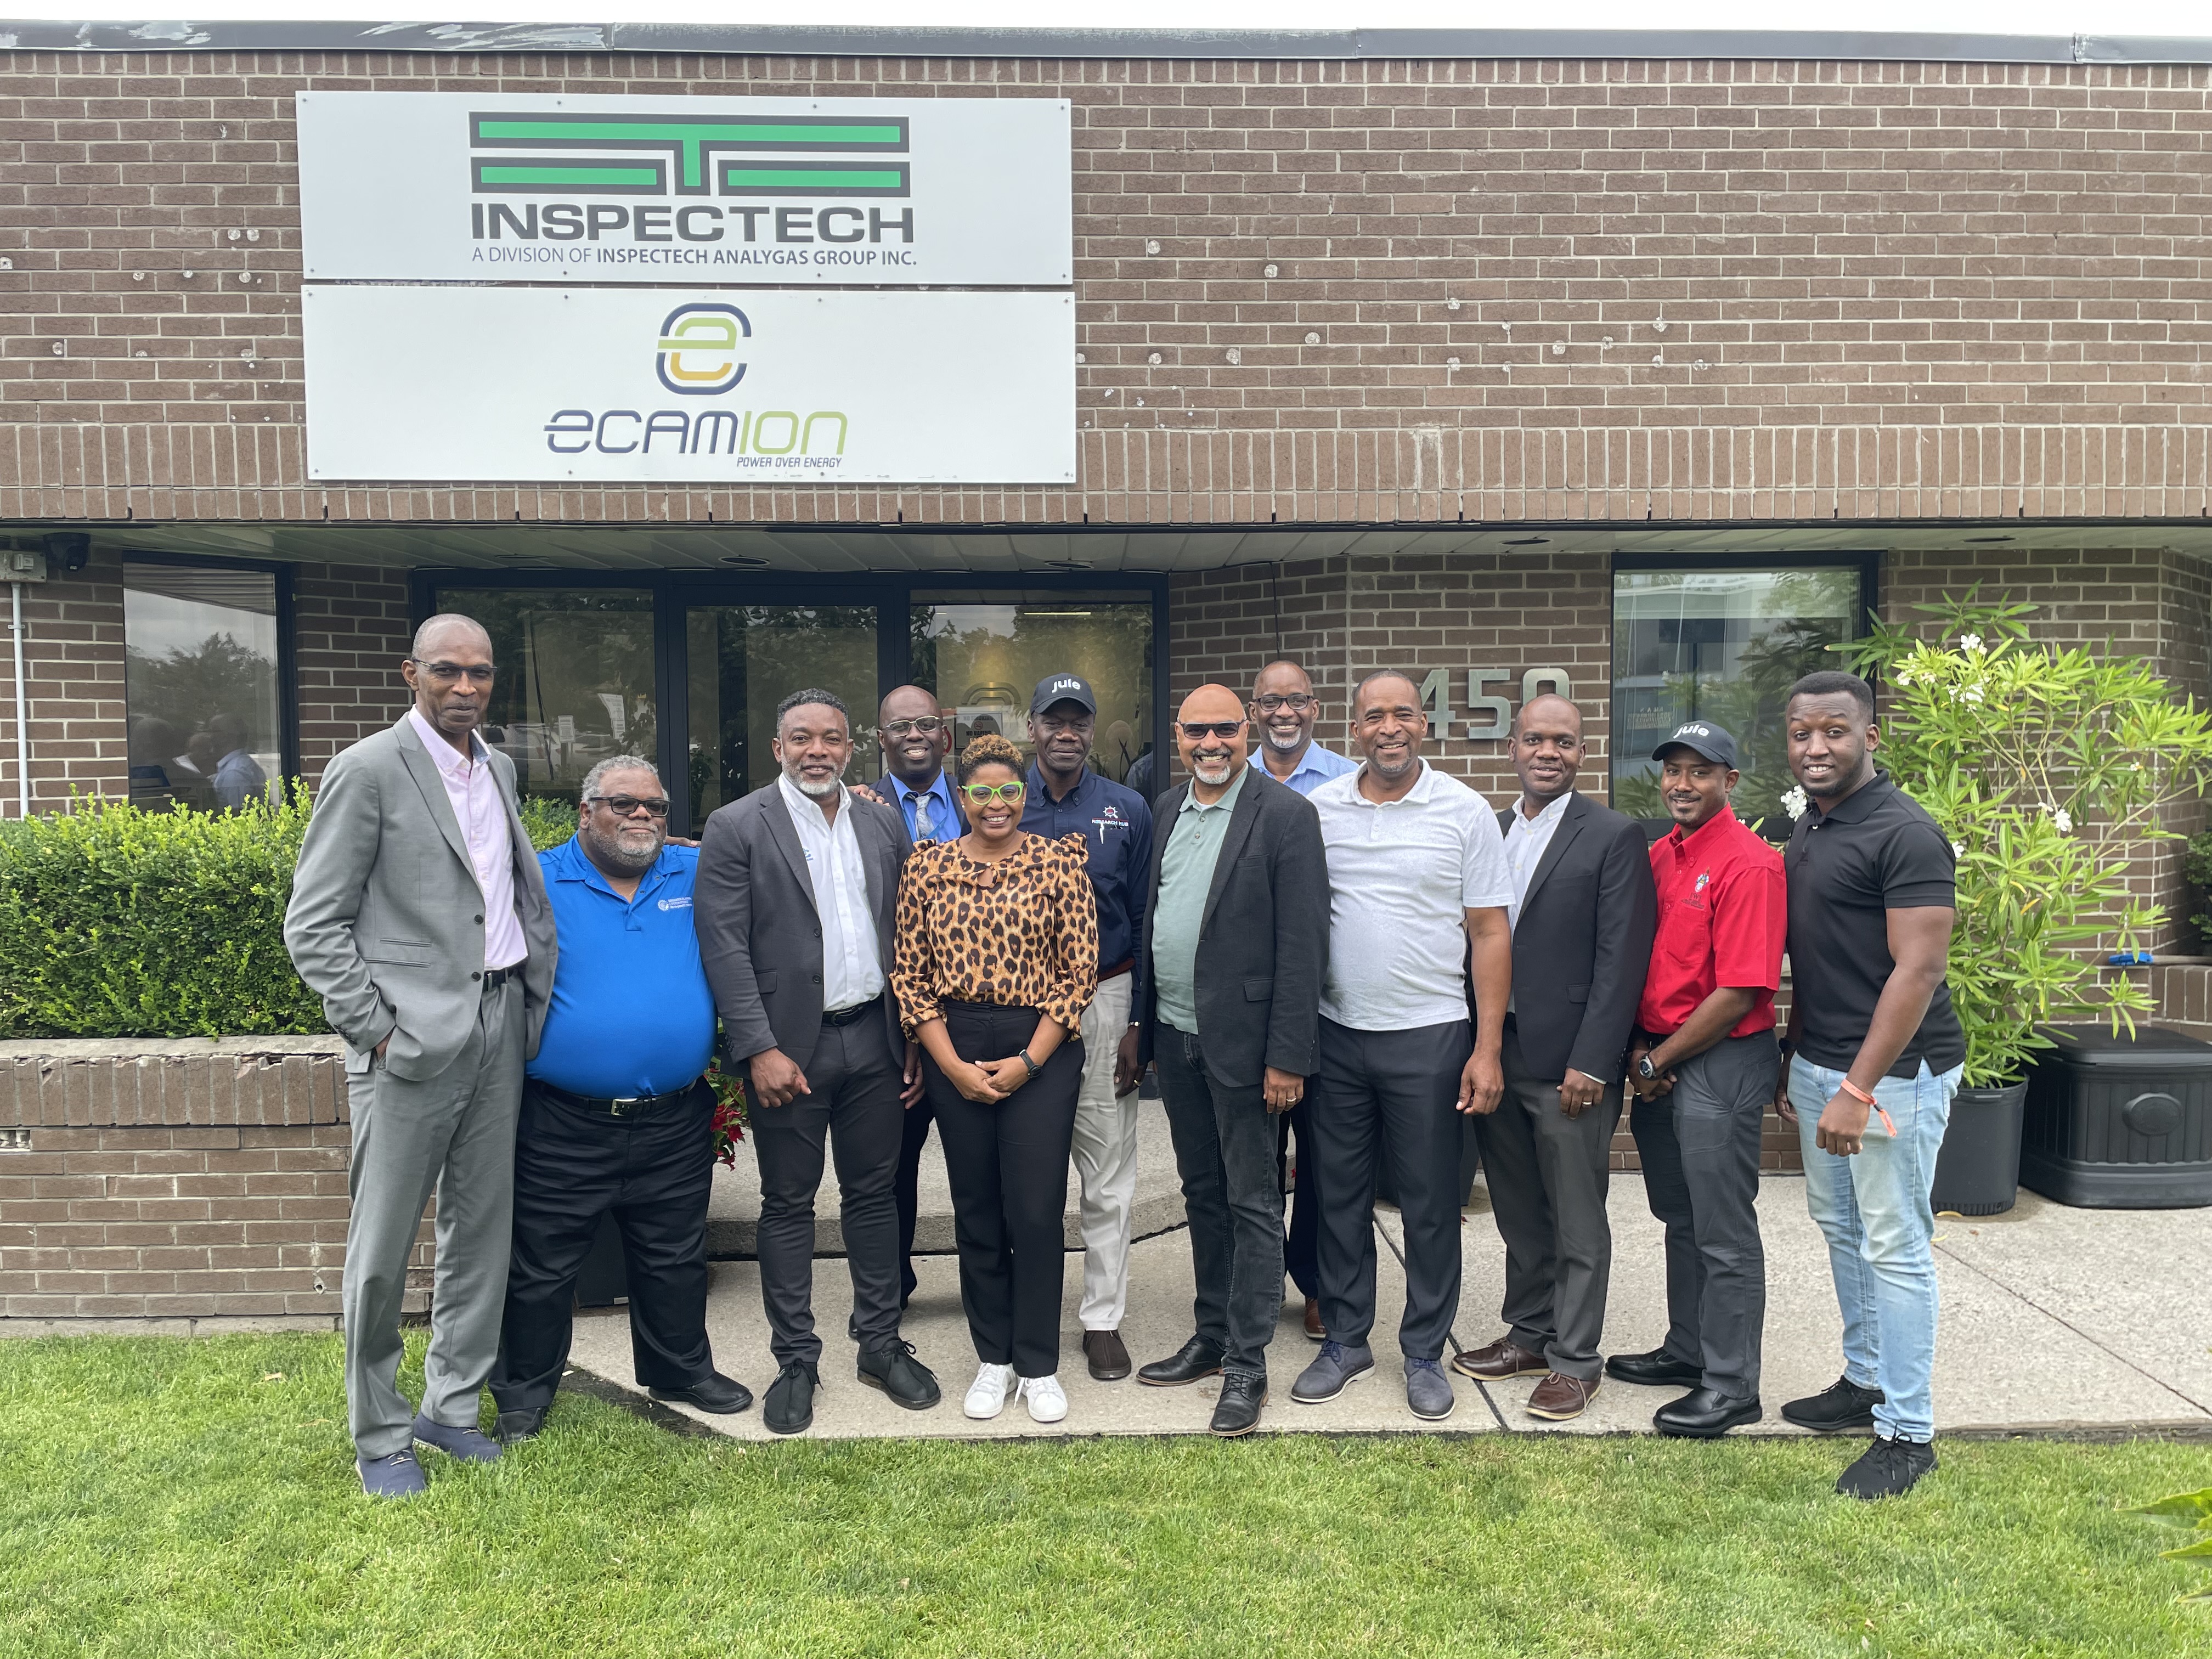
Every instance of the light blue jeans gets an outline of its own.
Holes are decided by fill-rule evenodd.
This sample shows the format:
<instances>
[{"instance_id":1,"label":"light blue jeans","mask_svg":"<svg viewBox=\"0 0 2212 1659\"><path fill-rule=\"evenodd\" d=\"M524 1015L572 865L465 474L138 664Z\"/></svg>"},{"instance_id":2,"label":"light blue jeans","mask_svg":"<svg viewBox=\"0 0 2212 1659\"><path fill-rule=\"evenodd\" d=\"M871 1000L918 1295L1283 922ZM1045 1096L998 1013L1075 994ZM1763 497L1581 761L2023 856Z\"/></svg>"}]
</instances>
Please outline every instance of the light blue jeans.
<instances>
[{"instance_id":1,"label":"light blue jeans","mask_svg":"<svg viewBox=\"0 0 2212 1659\"><path fill-rule=\"evenodd\" d=\"M1826 1239L1842 1318L1845 1377L1861 1388L1880 1388L1887 1398L1874 1412L1879 1435L1922 1443L1933 1439L1932 1370L1938 1313L1938 1292L1932 1254L1934 1223L1930 1198L1935 1168L1963 1066L1933 1074L1923 1060L1915 1079L1886 1078L1873 1091L1890 1124L1871 1111L1860 1153L1846 1158L1818 1149L1815 1136L1819 1117L1845 1074L1797 1056L1790 1063L1790 1098L1798 1113L1809 1212Z\"/></svg>"}]
</instances>

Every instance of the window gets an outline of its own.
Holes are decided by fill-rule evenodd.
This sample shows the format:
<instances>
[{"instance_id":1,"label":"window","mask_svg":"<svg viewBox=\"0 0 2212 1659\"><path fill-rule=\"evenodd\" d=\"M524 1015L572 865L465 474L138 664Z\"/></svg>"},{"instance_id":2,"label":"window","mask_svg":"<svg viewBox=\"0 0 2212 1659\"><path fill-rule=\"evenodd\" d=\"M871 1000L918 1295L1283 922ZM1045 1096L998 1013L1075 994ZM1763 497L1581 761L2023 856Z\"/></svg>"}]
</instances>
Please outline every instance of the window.
<instances>
[{"instance_id":1,"label":"window","mask_svg":"<svg viewBox=\"0 0 2212 1659\"><path fill-rule=\"evenodd\" d=\"M1152 746L1154 613L1151 600L1091 593L1020 590L979 593L917 593L910 611L911 677L915 684L933 690L956 720L956 749L981 732L996 730L1028 753L1027 722L1030 696L1038 682L1051 673L1071 672L1090 682L1098 704L1091 766L1111 781L1127 781L1131 769Z\"/></svg>"},{"instance_id":2,"label":"window","mask_svg":"<svg viewBox=\"0 0 2212 1659\"><path fill-rule=\"evenodd\" d=\"M280 691L279 576L272 571L235 566L193 565L127 559L125 564L125 685L131 801L150 810L228 810L270 798L287 772Z\"/></svg>"},{"instance_id":3,"label":"window","mask_svg":"<svg viewBox=\"0 0 2212 1659\"><path fill-rule=\"evenodd\" d=\"M576 800L583 776L598 760L632 753L654 762L659 738L655 702L653 602L651 592L617 588L441 588L436 595L437 609L472 617L490 635L497 674L482 733L488 744L506 753L515 766L518 793Z\"/></svg>"},{"instance_id":4,"label":"window","mask_svg":"<svg viewBox=\"0 0 2212 1659\"><path fill-rule=\"evenodd\" d=\"M873 738L878 695L879 611L874 605L697 605L686 612L689 721L688 787L694 834L714 809L769 782L779 772L773 750L775 707L790 692L813 687L826 689L845 702L850 712L854 752L847 774L848 782L867 781L880 775L881 759Z\"/></svg>"},{"instance_id":5,"label":"window","mask_svg":"<svg viewBox=\"0 0 2212 1659\"><path fill-rule=\"evenodd\" d=\"M1615 570L1614 586L1612 788L1613 805L1633 817L1665 818L1651 750L1682 721L1698 717L1717 724L1735 738L1742 776L1732 801L1740 817L1778 838L1790 827L1778 799L1791 786L1781 727L1785 689L1803 673L1844 665L1827 647L1856 636L1863 611L1863 570L1855 565L1842 568Z\"/></svg>"}]
</instances>

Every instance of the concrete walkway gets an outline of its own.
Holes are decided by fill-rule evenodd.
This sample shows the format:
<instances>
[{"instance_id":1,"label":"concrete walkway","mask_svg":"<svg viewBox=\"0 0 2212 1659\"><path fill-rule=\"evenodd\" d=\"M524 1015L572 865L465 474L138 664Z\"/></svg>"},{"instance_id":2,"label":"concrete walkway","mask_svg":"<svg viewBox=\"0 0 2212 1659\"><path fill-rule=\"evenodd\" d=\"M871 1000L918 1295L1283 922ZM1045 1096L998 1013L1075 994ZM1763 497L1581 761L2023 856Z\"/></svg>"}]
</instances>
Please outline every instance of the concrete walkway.
<instances>
[{"instance_id":1,"label":"concrete walkway","mask_svg":"<svg viewBox=\"0 0 2212 1659\"><path fill-rule=\"evenodd\" d=\"M1937 1267L1944 1302L1936 1384L1939 1432L2141 1428L2212 1435L2212 1211L2107 1212L2065 1209L2026 1192L2007 1216L1939 1221ZM945 1388L945 1401L928 1413L907 1413L856 1381L846 1327L851 1297L843 1261L817 1259L814 1310L825 1348L813 1436L999 1438L1054 1435L1205 1433L1217 1383L1171 1390L1091 1381L1083 1364L1076 1317L1080 1257L1067 1259L1061 1375L1071 1407L1063 1424L1042 1428L1012 1404L993 1423L969 1422L959 1404L977 1364L960 1308L956 1259L944 1253L916 1257L920 1284L904 1330ZM1380 1297L1376 1372L1324 1407L1291 1403L1288 1386L1316 1351L1300 1329L1298 1303L1287 1300L1270 1355L1273 1395L1262 1432L1650 1432L1651 1413L1678 1392L1605 1382L1582 1420L1559 1426L1528 1417L1522 1407L1535 1379L1480 1385L1455 1375L1460 1403L1444 1424L1424 1425L1407 1412L1394 1335L1404 1295L1395 1212L1378 1210ZM1802 1179L1767 1177L1759 1203L1770 1281L1762 1395L1768 1413L1753 1433L1797 1433L1778 1416L1782 1401L1823 1389L1840 1373L1839 1323L1822 1240L1807 1215ZM1163 1120L1147 1102L1145 1172L1125 1338L1138 1364L1170 1353L1190 1334L1192 1279ZM1615 1252L1605 1351L1641 1351L1658 1346L1666 1328L1660 1227L1646 1209L1639 1176L1616 1176L1611 1200ZM774 1374L754 1262L715 1262L709 1325L720 1368L763 1393ZM1504 1252L1480 1185L1463 1226L1464 1279L1455 1346L1475 1346L1498 1336ZM626 1315L616 1308L580 1316L573 1364L634 1392ZM720 1239L738 1231L753 1183L732 1171L714 1206ZM711 1429L743 1439L768 1439L758 1407L732 1419L678 1409ZM946 1208L933 1138L925 1169L923 1243Z\"/></svg>"}]
</instances>

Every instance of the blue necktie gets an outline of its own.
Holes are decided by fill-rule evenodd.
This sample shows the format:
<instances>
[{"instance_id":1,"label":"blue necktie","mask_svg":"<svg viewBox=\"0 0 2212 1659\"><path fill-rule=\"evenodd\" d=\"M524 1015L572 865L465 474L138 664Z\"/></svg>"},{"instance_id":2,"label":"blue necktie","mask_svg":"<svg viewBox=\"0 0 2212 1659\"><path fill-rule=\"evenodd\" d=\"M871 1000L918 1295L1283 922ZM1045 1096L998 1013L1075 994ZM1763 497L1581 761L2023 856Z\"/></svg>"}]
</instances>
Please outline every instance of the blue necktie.
<instances>
[{"instance_id":1,"label":"blue necktie","mask_svg":"<svg viewBox=\"0 0 2212 1659\"><path fill-rule=\"evenodd\" d=\"M915 841L918 844L933 842L937 837L931 811L934 799L931 794L909 793L915 809Z\"/></svg>"}]
</instances>

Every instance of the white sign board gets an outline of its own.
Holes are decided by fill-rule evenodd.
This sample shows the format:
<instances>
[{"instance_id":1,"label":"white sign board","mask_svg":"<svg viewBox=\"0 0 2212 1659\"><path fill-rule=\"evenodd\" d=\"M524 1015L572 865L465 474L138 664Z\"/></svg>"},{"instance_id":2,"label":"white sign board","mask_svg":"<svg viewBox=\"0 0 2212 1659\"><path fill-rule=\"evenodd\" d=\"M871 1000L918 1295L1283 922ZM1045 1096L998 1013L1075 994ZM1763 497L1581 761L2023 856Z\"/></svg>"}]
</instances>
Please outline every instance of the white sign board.
<instances>
[{"instance_id":1,"label":"white sign board","mask_svg":"<svg viewBox=\"0 0 2212 1659\"><path fill-rule=\"evenodd\" d=\"M331 480L550 482L1065 483L1075 479L1075 323L1072 292L845 292L307 285L303 288L309 476Z\"/></svg>"},{"instance_id":2,"label":"white sign board","mask_svg":"<svg viewBox=\"0 0 2212 1659\"><path fill-rule=\"evenodd\" d=\"M504 94L299 92L296 103L305 276L310 280L572 282L752 285L1069 285L1073 281L1071 115L1067 100L1029 98L828 99Z\"/></svg>"}]
</instances>

